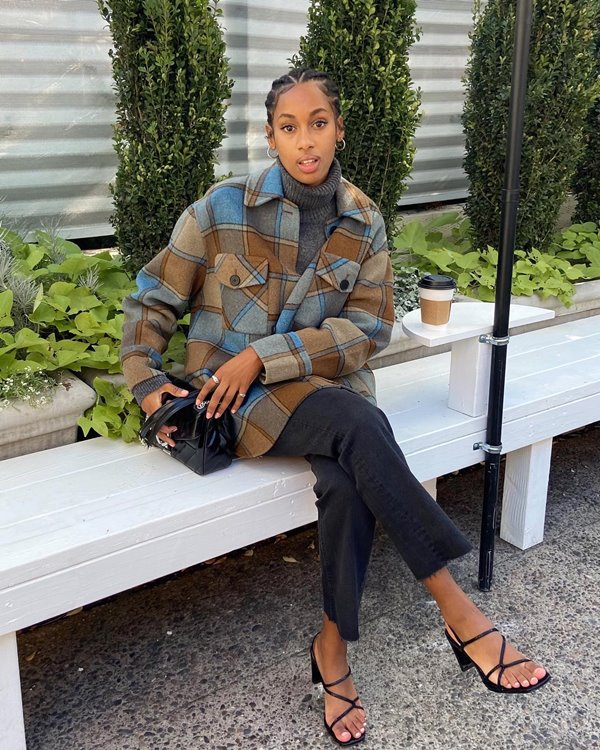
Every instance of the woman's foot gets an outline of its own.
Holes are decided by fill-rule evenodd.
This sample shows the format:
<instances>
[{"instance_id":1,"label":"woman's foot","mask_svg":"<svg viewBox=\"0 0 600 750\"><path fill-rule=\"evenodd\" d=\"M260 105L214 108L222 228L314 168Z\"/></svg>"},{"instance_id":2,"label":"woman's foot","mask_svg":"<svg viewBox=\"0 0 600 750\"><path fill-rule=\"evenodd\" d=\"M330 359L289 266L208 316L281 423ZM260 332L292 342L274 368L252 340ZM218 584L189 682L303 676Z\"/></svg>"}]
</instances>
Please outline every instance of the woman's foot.
<instances>
[{"instance_id":1,"label":"woman's foot","mask_svg":"<svg viewBox=\"0 0 600 750\"><path fill-rule=\"evenodd\" d=\"M492 623L477 607L453 579L446 567L422 581L437 602L450 634L465 642L483 633L493 627ZM505 652L502 657L502 635L496 631L465 647L464 651L474 664L476 664L485 676L501 662L505 664L521 659L528 658L507 642ZM542 666L532 661L528 661L505 669L500 677L501 668L489 675L490 681L507 689L533 688L543 680L547 681L547 672Z\"/></svg>"},{"instance_id":2,"label":"woman's foot","mask_svg":"<svg viewBox=\"0 0 600 750\"><path fill-rule=\"evenodd\" d=\"M505 664L528 658L507 641L504 654L501 659L501 654L503 639L501 633L494 631L464 647L464 652L479 668L486 675L501 662ZM534 661L529 660L506 668L503 672L500 668L489 675L489 679L493 684L498 684L507 689L513 689L533 687L546 677L546 670ZM447 631L455 642L465 642L494 627L490 620L478 611L468 616L461 622L447 623Z\"/></svg>"},{"instance_id":3,"label":"woman's foot","mask_svg":"<svg viewBox=\"0 0 600 750\"><path fill-rule=\"evenodd\" d=\"M314 655L324 683L328 684L334 682L347 673L348 669L346 643L337 635L332 637L322 632L318 634L313 643ZM366 715L359 700L357 700L357 708L353 709L344 717L333 725L332 731L340 743L347 743L351 740L361 739L366 727ZM342 714L349 708L349 703L338 699L324 692L325 710L325 721L329 727ZM347 678L330 689L335 692L352 700L356 698L357 692L351 675Z\"/></svg>"}]
</instances>

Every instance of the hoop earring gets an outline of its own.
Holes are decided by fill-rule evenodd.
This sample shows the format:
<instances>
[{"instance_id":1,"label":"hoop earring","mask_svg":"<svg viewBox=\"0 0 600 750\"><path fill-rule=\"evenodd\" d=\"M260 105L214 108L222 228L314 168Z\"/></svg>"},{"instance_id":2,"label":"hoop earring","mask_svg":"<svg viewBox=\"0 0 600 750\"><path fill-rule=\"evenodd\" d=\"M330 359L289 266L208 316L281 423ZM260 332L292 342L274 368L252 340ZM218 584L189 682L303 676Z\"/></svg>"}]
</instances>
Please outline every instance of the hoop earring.
<instances>
[{"instance_id":1,"label":"hoop earring","mask_svg":"<svg viewBox=\"0 0 600 750\"><path fill-rule=\"evenodd\" d=\"M339 152L343 151L346 147L346 143L345 139L341 139L341 141L336 142L335 149L338 153Z\"/></svg>"},{"instance_id":2,"label":"hoop earring","mask_svg":"<svg viewBox=\"0 0 600 750\"><path fill-rule=\"evenodd\" d=\"M271 147L269 146L267 146L267 155L269 158L274 160L278 158L279 154L278 153L276 149L274 156L271 152Z\"/></svg>"}]
</instances>

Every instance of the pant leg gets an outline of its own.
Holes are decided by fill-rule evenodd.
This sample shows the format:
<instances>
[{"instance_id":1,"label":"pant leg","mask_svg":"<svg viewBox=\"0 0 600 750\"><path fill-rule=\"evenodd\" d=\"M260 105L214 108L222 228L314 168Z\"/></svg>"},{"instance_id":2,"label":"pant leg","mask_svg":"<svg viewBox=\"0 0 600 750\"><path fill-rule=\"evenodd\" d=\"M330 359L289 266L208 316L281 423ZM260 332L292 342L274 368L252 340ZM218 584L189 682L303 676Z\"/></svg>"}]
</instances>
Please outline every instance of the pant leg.
<instances>
[{"instance_id":1,"label":"pant leg","mask_svg":"<svg viewBox=\"0 0 600 750\"><path fill-rule=\"evenodd\" d=\"M276 455L323 456L335 460L368 510L381 523L416 578L424 579L444 567L448 561L464 554L471 549L470 544L413 475L395 439L390 425L383 412L359 395L347 389L328 389L313 393L297 408L270 453ZM320 544L328 548L328 558L351 554L346 550L339 550L337 535L328 532ZM350 632L357 627L356 623L341 623L338 616L338 629ZM346 583L336 584L332 590L350 590ZM341 565L336 574L344 575ZM356 507L350 504L345 512Z\"/></svg>"},{"instance_id":2,"label":"pant leg","mask_svg":"<svg viewBox=\"0 0 600 750\"><path fill-rule=\"evenodd\" d=\"M358 614L374 537L375 518L358 494L352 481L335 459L314 454L306 456L317 479L314 489L317 497L319 549L320 555L324 610L330 620L338 624L340 635L346 640L358 640Z\"/></svg>"}]
</instances>

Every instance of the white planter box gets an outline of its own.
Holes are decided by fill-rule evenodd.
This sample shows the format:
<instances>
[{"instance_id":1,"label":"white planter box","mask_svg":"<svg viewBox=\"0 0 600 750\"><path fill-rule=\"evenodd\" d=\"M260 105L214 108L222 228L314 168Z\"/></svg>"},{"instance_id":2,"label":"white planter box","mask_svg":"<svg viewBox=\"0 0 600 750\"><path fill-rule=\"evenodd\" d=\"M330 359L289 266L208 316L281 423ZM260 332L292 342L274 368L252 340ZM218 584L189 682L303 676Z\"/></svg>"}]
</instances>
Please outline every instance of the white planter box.
<instances>
[{"instance_id":1,"label":"white planter box","mask_svg":"<svg viewBox=\"0 0 600 750\"><path fill-rule=\"evenodd\" d=\"M53 399L49 404L35 408L21 402L16 402L12 405L0 410L0 460L30 453L76 442L77 436L77 419L96 402L96 392L68 371L63 373L59 384L54 393Z\"/></svg>"}]
</instances>

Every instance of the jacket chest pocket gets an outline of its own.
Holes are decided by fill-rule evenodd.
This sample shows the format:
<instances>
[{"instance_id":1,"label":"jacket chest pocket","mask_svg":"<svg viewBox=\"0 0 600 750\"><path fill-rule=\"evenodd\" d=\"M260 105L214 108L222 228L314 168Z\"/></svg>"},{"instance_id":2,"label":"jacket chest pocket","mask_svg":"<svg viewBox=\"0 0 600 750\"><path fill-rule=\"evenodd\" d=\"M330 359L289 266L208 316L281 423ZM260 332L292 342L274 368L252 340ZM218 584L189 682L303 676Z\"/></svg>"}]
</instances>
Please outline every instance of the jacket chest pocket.
<instances>
[{"instance_id":1,"label":"jacket chest pocket","mask_svg":"<svg viewBox=\"0 0 600 750\"><path fill-rule=\"evenodd\" d=\"M338 316L342 310L349 295L353 290L361 267L359 263L330 253L322 252L317 263L314 287L303 302L295 322L301 326L313 326L318 325L326 318Z\"/></svg>"},{"instance_id":2,"label":"jacket chest pocket","mask_svg":"<svg viewBox=\"0 0 600 750\"><path fill-rule=\"evenodd\" d=\"M258 256L222 253L215 257L215 276L220 285L222 314L224 327L228 330L251 334L266 334L270 332L268 317L268 260Z\"/></svg>"}]
</instances>

